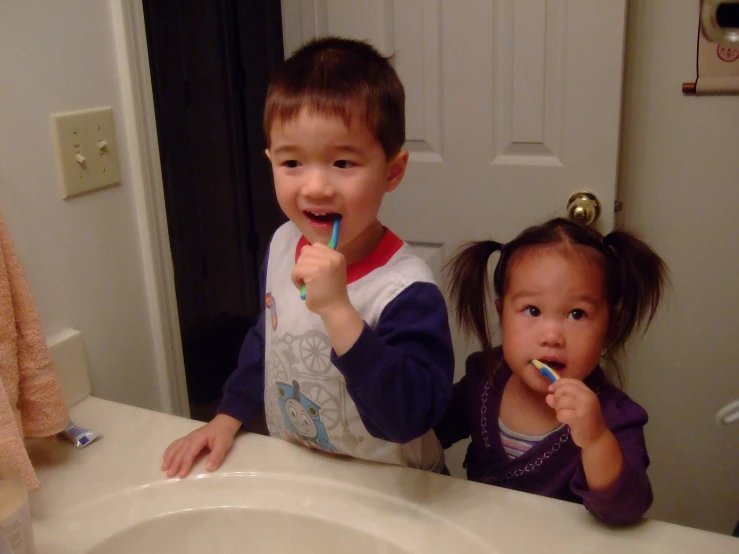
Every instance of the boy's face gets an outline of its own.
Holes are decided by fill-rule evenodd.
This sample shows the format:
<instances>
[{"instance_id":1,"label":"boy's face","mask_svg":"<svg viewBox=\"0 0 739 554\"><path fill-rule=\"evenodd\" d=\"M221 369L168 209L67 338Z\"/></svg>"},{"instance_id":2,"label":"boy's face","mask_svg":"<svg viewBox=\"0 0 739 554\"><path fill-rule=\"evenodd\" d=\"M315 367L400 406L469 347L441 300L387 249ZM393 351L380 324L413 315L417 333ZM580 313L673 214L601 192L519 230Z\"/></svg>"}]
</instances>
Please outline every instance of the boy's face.
<instances>
[{"instance_id":1,"label":"boy's face","mask_svg":"<svg viewBox=\"0 0 739 554\"><path fill-rule=\"evenodd\" d=\"M383 195L397 187L403 176L409 155L404 150L388 161L382 146L360 118L354 117L348 127L341 118L314 114L303 109L295 119L286 123L278 121L273 124L270 134L270 147L266 153L272 164L277 198L281 209L311 243L328 243L331 236L333 221L337 215L341 216L338 250L346 257L347 263L353 263L367 256L379 242L383 234L383 228L377 217Z\"/></svg>"}]
</instances>

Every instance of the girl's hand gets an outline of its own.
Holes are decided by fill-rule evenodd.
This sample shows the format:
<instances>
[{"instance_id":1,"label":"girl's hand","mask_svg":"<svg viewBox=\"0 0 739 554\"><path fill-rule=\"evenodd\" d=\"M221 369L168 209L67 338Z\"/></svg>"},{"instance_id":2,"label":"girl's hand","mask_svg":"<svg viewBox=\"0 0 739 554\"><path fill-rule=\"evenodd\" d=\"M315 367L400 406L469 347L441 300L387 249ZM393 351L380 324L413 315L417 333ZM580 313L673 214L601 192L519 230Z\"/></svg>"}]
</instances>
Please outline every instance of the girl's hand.
<instances>
[{"instance_id":1,"label":"girl's hand","mask_svg":"<svg viewBox=\"0 0 739 554\"><path fill-rule=\"evenodd\" d=\"M587 387L582 381L568 378L562 378L549 386L550 393L546 398L547 404L555 410L557 419L561 423L569 425L572 438L576 445L583 449L595 444L604 434L609 433L602 415L600 404L596 394Z\"/></svg>"},{"instance_id":2,"label":"girl's hand","mask_svg":"<svg viewBox=\"0 0 739 554\"><path fill-rule=\"evenodd\" d=\"M342 254L321 243L304 246L292 273L292 281L299 290L305 282L306 288L306 307L311 311L319 315L323 315L335 307L349 304L346 279L346 260Z\"/></svg>"}]
</instances>

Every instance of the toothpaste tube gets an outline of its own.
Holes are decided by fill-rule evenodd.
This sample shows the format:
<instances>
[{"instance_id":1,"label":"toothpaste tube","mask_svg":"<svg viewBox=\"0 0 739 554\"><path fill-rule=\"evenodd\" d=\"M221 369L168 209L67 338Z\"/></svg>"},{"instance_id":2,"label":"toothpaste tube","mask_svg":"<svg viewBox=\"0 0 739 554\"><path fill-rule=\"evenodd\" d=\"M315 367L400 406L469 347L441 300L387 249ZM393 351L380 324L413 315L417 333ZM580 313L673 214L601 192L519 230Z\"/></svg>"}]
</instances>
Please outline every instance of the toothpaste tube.
<instances>
[{"instance_id":1,"label":"toothpaste tube","mask_svg":"<svg viewBox=\"0 0 739 554\"><path fill-rule=\"evenodd\" d=\"M83 448L98 438L103 437L102 433L81 427L75 424L70 420L65 429L61 433L62 435L73 443L78 450Z\"/></svg>"}]
</instances>

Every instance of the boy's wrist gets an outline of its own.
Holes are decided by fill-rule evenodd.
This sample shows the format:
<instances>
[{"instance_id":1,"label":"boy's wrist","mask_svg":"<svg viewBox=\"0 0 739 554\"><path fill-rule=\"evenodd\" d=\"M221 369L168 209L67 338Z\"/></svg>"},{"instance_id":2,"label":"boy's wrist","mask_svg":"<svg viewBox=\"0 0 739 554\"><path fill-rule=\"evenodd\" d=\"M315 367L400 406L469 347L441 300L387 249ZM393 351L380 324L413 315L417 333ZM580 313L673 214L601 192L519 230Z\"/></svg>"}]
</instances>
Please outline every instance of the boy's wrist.
<instances>
[{"instance_id":1,"label":"boy's wrist","mask_svg":"<svg viewBox=\"0 0 739 554\"><path fill-rule=\"evenodd\" d=\"M322 311L320 315L325 325L332 345L337 355L341 355L347 352L354 344L361 334L364 328L364 322L357 311L349 301L337 303Z\"/></svg>"},{"instance_id":2,"label":"boy's wrist","mask_svg":"<svg viewBox=\"0 0 739 554\"><path fill-rule=\"evenodd\" d=\"M353 314L358 316L356 310L347 298L330 304L321 309L319 315L326 326L338 324L352 318Z\"/></svg>"},{"instance_id":3,"label":"boy's wrist","mask_svg":"<svg viewBox=\"0 0 739 554\"><path fill-rule=\"evenodd\" d=\"M242 426L242 422L230 415L221 413L216 415L212 421L212 423L231 432L235 435Z\"/></svg>"}]
</instances>

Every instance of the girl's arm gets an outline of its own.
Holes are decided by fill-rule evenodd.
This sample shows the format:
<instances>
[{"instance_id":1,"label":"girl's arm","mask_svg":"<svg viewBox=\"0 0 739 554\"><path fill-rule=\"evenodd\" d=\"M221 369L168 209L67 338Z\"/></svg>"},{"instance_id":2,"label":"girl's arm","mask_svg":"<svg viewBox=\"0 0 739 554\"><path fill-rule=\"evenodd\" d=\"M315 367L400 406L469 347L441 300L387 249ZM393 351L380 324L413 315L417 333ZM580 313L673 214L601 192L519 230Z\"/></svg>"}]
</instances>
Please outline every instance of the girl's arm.
<instances>
[{"instance_id":1,"label":"girl's arm","mask_svg":"<svg viewBox=\"0 0 739 554\"><path fill-rule=\"evenodd\" d=\"M647 423L647 415L643 408L624 395L615 405L607 406L603 411L610 430L606 435L602 444L594 444L591 451L583 450L583 464L571 482L571 489L582 498L584 505L597 517L607 524L616 525L625 525L637 522L646 512L653 502L653 494L647 471L649 461L642 427ZM608 482L614 472L618 473L615 481L606 488L602 489L597 485ZM598 482L601 477L606 477L603 482ZM602 468L597 468L596 464L602 464Z\"/></svg>"},{"instance_id":2,"label":"girl's arm","mask_svg":"<svg viewBox=\"0 0 739 554\"><path fill-rule=\"evenodd\" d=\"M478 351L467 358L465 366L465 375L453 387L452 397L443 417L434 428L434 430L442 445L446 449L459 441L470 437L471 431L469 412L469 403L470 395L488 374L488 359Z\"/></svg>"},{"instance_id":3,"label":"girl's arm","mask_svg":"<svg viewBox=\"0 0 739 554\"><path fill-rule=\"evenodd\" d=\"M581 451L583 468L588 486L591 491L606 491L615 484L623 469L623 455L619 443L611 431L606 429L600 437Z\"/></svg>"},{"instance_id":4,"label":"girl's arm","mask_svg":"<svg viewBox=\"0 0 739 554\"><path fill-rule=\"evenodd\" d=\"M467 377L464 377L453 386L452 398L442 418L434 428L435 433L439 439L444 449L451 447L455 443L469 437L471 432L470 427L469 420L467 416L467 404L466 397Z\"/></svg>"}]
</instances>

